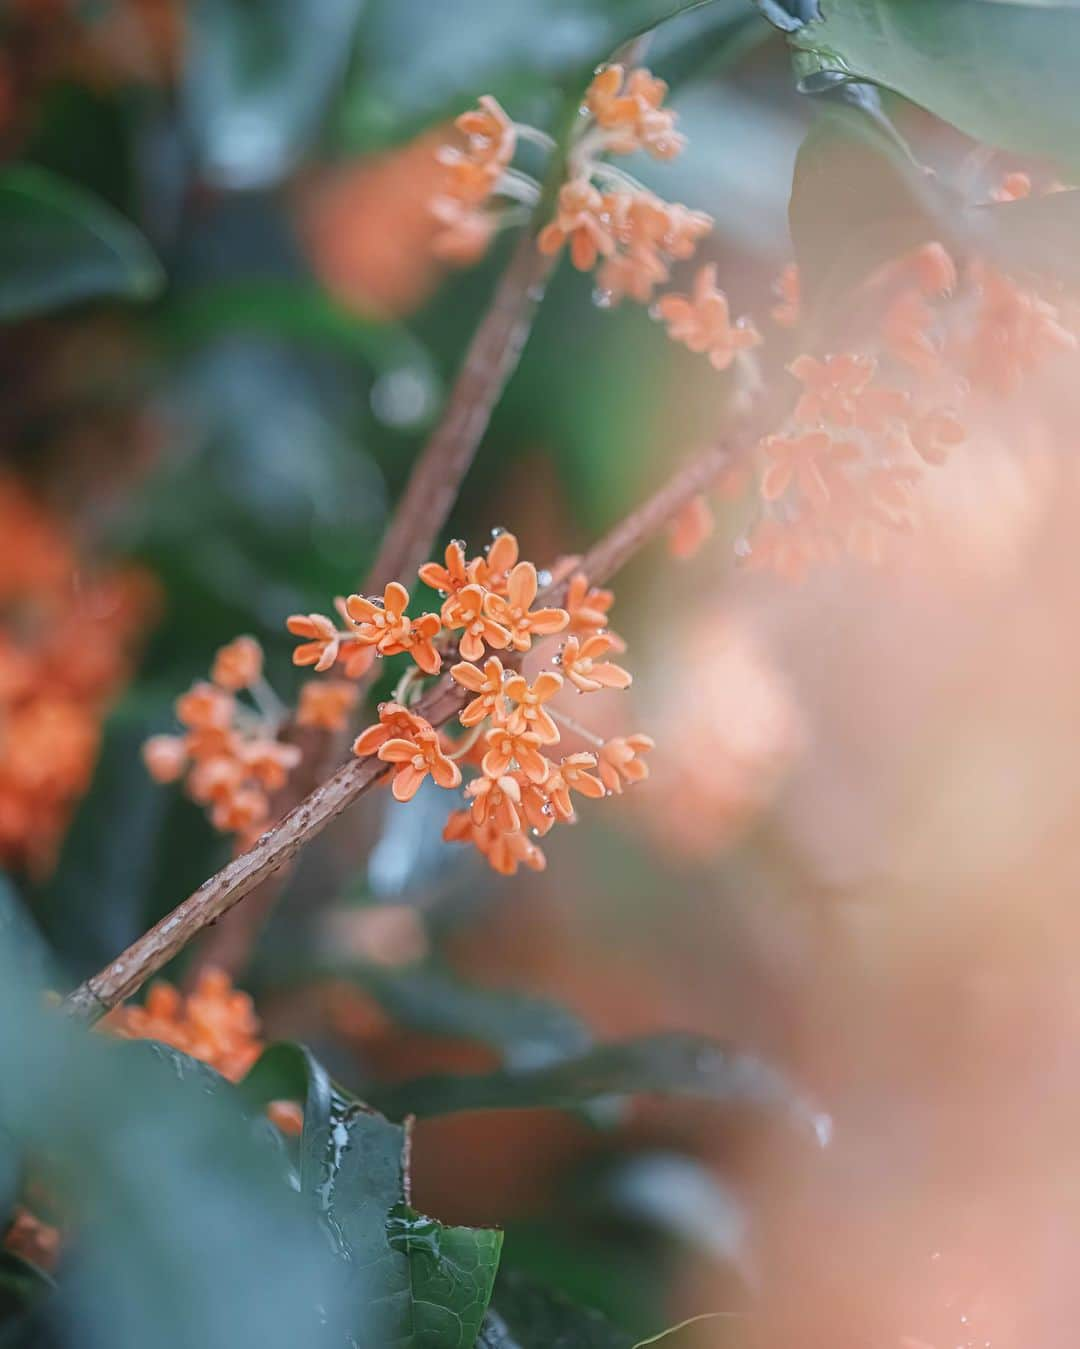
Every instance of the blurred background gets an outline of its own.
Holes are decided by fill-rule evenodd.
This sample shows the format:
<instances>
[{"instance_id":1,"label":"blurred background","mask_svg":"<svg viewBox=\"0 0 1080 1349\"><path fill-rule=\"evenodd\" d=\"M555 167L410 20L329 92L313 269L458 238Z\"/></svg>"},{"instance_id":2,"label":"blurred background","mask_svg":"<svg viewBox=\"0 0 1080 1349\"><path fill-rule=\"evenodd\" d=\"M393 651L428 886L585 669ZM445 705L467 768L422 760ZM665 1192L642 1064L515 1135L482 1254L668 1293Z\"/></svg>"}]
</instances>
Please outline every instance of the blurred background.
<instances>
[{"instance_id":1,"label":"blurred background","mask_svg":"<svg viewBox=\"0 0 1080 1349\"><path fill-rule=\"evenodd\" d=\"M1080 761L1080 647L1075 620L1075 388L1052 371L1024 402L991 419L934 482L927 526L901 565L883 573L845 562L796 589L732 566L748 508L735 495L702 555L682 566L654 547L617 580L613 626L628 639L636 685L607 734L644 730L657 740L650 781L552 837L547 872L503 879L439 838L445 808L423 791L407 810L371 793L301 860L242 977L271 1036L304 1038L349 1083L545 1062L596 1040L674 1028L719 1035L780 1064L833 1114L834 1142L823 1150L783 1124L685 1102L642 1102L607 1121L547 1111L464 1115L419 1125L413 1149L417 1206L448 1220L506 1226L505 1266L548 1281L635 1334L701 1310L753 1311L765 1346L1024 1346L1070 1343L1080 1175L1075 1162ZM431 256L434 153L451 118L489 91L519 120L550 127L569 79L635 27L616 0L258 0L7 0L0 10L0 152L104 210L103 250L81 260L142 301L89 299L0 329L4 471L0 483L0 676L26 606L41 603L64 629L51 665L50 708L3 757L66 766L54 811L30 812L0 765L0 846L15 883L71 980L91 974L225 862L229 845L179 792L149 784L139 754L146 736L173 728L172 702L237 632L260 639L274 688L291 703L299 685L283 620L356 588L513 243L505 239L473 270L451 271ZM561 267L446 531L478 548L501 525L539 565L582 549L723 424L730 386L633 306L598 307L587 278ZM745 5L685 14L658 34L649 64L679 79L672 100L689 145L677 164L641 167L644 180L717 219L707 250L737 313L766 313L771 281L790 257L786 215L794 161L808 118L781 38ZM668 623L673 603L691 615L676 647ZM119 215L147 244L112 233Z\"/></svg>"}]
</instances>

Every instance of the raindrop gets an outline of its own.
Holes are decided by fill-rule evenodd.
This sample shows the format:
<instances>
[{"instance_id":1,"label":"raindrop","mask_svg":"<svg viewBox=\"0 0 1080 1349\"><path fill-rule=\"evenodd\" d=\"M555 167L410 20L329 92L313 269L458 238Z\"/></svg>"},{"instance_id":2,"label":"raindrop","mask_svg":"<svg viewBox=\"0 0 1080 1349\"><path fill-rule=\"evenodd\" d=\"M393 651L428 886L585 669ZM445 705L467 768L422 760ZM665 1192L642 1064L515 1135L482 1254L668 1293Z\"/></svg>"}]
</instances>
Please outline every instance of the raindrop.
<instances>
[{"instance_id":1,"label":"raindrop","mask_svg":"<svg viewBox=\"0 0 1080 1349\"><path fill-rule=\"evenodd\" d=\"M460 549L463 553L467 548L467 544L465 540L456 538L451 541L451 546Z\"/></svg>"},{"instance_id":2,"label":"raindrop","mask_svg":"<svg viewBox=\"0 0 1080 1349\"><path fill-rule=\"evenodd\" d=\"M543 569L538 572L538 581L541 587L548 587L552 582L552 573L547 569Z\"/></svg>"},{"instance_id":3,"label":"raindrop","mask_svg":"<svg viewBox=\"0 0 1080 1349\"><path fill-rule=\"evenodd\" d=\"M498 538L507 531L504 526L496 526L491 529L491 537L493 540Z\"/></svg>"},{"instance_id":4,"label":"raindrop","mask_svg":"<svg viewBox=\"0 0 1080 1349\"><path fill-rule=\"evenodd\" d=\"M609 309L613 307L614 299L613 294L610 290L606 290L599 288L594 288L591 298L594 305L601 309Z\"/></svg>"},{"instance_id":5,"label":"raindrop","mask_svg":"<svg viewBox=\"0 0 1080 1349\"><path fill-rule=\"evenodd\" d=\"M541 808L541 813L547 817L553 816L555 812L552 803L548 802Z\"/></svg>"},{"instance_id":6,"label":"raindrop","mask_svg":"<svg viewBox=\"0 0 1080 1349\"><path fill-rule=\"evenodd\" d=\"M750 556L752 550L749 539L745 535L737 539L734 545L734 551L737 557L744 559Z\"/></svg>"},{"instance_id":7,"label":"raindrop","mask_svg":"<svg viewBox=\"0 0 1080 1349\"><path fill-rule=\"evenodd\" d=\"M552 664L556 666L561 666L563 659L561 652L555 654L552 658Z\"/></svg>"},{"instance_id":8,"label":"raindrop","mask_svg":"<svg viewBox=\"0 0 1080 1349\"><path fill-rule=\"evenodd\" d=\"M404 367L381 374L373 384L370 395L371 406L376 417L386 425L404 428L415 425L424 420L434 410L435 392L430 376L418 369Z\"/></svg>"},{"instance_id":9,"label":"raindrop","mask_svg":"<svg viewBox=\"0 0 1080 1349\"><path fill-rule=\"evenodd\" d=\"M650 318L654 320L659 320L662 316L659 304L651 304L647 311Z\"/></svg>"},{"instance_id":10,"label":"raindrop","mask_svg":"<svg viewBox=\"0 0 1080 1349\"><path fill-rule=\"evenodd\" d=\"M377 704L377 712L380 716L388 704L385 702L381 702Z\"/></svg>"}]
</instances>

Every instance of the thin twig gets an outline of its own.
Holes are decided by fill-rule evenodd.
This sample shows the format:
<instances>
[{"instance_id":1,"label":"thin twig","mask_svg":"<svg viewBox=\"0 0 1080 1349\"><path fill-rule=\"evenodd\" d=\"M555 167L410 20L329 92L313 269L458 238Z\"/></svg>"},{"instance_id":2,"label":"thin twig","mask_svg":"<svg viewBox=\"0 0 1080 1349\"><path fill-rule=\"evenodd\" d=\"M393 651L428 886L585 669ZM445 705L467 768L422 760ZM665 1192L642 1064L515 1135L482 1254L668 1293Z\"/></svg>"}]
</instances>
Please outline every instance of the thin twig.
<instances>
[{"instance_id":1,"label":"thin twig","mask_svg":"<svg viewBox=\"0 0 1080 1349\"><path fill-rule=\"evenodd\" d=\"M263 835L250 850L231 862L137 940L115 960L74 990L64 1004L72 1015L91 1023L133 994L207 926L218 921L254 889L288 863L313 838L388 772L390 766L373 757L351 760L305 798L277 826ZM677 472L668 483L609 532L582 560L581 568L592 582L603 583L733 462L734 447L724 443L702 453ZM461 710L468 695L446 676L418 702L415 711L437 727ZM565 594L567 581L549 586L538 602L555 603ZM753 436L745 432L742 444L753 444Z\"/></svg>"}]
</instances>

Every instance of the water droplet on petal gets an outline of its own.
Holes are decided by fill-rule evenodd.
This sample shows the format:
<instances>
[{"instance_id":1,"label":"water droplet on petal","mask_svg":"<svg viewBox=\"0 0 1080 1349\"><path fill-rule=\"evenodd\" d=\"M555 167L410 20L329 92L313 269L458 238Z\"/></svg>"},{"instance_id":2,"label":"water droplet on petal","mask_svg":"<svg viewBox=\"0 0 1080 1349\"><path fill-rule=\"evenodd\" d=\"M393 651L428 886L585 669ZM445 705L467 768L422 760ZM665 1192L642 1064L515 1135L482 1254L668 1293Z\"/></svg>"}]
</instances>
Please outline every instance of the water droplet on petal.
<instances>
[{"instance_id":1,"label":"water droplet on petal","mask_svg":"<svg viewBox=\"0 0 1080 1349\"><path fill-rule=\"evenodd\" d=\"M553 579L550 570L542 569L538 573L538 582L541 587L546 587L550 585Z\"/></svg>"}]
</instances>

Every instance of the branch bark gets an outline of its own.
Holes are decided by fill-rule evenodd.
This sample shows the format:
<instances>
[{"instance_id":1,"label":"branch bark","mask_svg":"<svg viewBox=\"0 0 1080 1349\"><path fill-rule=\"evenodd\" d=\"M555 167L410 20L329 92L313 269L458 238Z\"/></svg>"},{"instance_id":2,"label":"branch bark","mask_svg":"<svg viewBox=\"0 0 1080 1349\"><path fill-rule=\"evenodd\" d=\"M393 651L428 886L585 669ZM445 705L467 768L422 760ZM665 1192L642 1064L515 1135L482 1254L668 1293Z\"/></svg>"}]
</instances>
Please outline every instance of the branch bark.
<instances>
[{"instance_id":1,"label":"branch bark","mask_svg":"<svg viewBox=\"0 0 1080 1349\"><path fill-rule=\"evenodd\" d=\"M247 895L286 865L306 844L389 771L389 766L374 757L349 761L313 791L248 851L227 865L105 967L71 992L64 1005L71 1015L91 1023L139 990L144 982L177 955L198 933L224 916ZM689 502L731 464L737 451L729 444L720 444L695 457L640 507L618 524L585 555L580 567L594 584L606 581ZM416 711L437 727L461 710L467 695L445 675L417 704ZM566 582L559 582L544 591L539 602L555 603L565 594ZM753 444L753 436L747 432L743 444Z\"/></svg>"}]
</instances>

